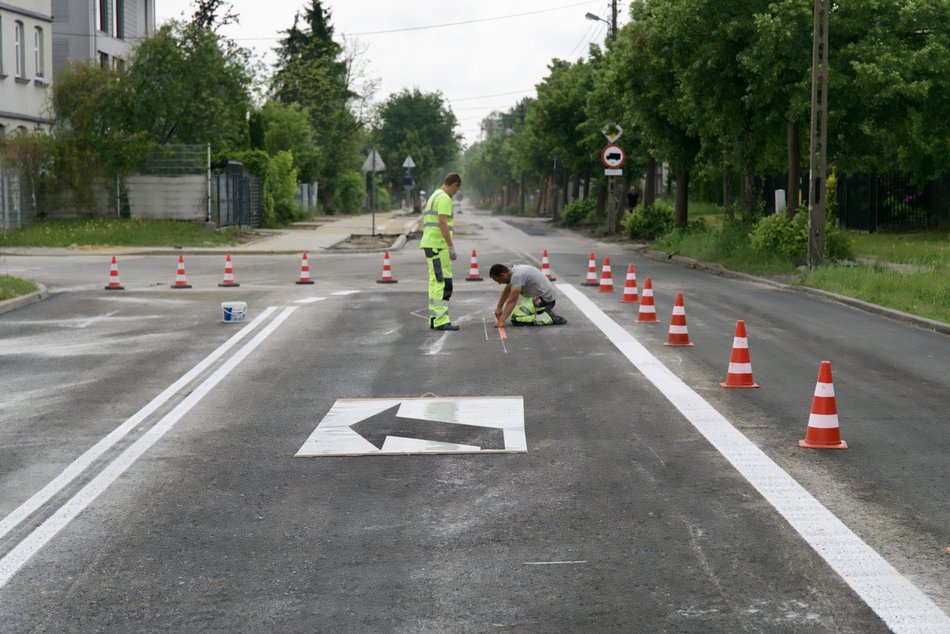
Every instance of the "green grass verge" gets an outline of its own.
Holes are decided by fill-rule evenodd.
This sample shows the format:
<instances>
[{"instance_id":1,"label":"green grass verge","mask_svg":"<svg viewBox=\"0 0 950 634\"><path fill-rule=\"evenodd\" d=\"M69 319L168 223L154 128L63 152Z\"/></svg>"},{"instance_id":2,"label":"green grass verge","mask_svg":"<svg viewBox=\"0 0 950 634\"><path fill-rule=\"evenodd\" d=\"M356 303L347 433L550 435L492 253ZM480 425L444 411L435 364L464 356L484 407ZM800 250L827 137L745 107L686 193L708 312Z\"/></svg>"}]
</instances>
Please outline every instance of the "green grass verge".
<instances>
[{"instance_id":1,"label":"green grass verge","mask_svg":"<svg viewBox=\"0 0 950 634\"><path fill-rule=\"evenodd\" d=\"M801 284L833 292L931 319L950 323L950 266L939 266L923 271L898 271L881 264L852 266L820 267L803 272Z\"/></svg>"},{"instance_id":2,"label":"green grass verge","mask_svg":"<svg viewBox=\"0 0 950 634\"><path fill-rule=\"evenodd\" d=\"M231 227L219 230L197 223L181 221L150 219L79 219L75 220L40 220L25 226L15 233L7 235L0 233L0 247L60 247L83 246L172 246L211 247L240 244L241 233Z\"/></svg>"},{"instance_id":3,"label":"green grass verge","mask_svg":"<svg viewBox=\"0 0 950 634\"><path fill-rule=\"evenodd\" d=\"M0 275L0 301L10 299L36 291L38 288L34 282L6 275Z\"/></svg>"},{"instance_id":4,"label":"green grass verge","mask_svg":"<svg viewBox=\"0 0 950 634\"><path fill-rule=\"evenodd\" d=\"M748 241L749 227L736 225L704 231L674 231L655 241L656 248L705 261L719 263L731 270L760 275L776 275L797 276L797 283L843 295L927 318L950 323L950 239L947 232L886 233L866 234L848 232L855 256L870 263L825 266L799 272L790 260L783 256L755 249Z\"/></svg>"}]
</instances>

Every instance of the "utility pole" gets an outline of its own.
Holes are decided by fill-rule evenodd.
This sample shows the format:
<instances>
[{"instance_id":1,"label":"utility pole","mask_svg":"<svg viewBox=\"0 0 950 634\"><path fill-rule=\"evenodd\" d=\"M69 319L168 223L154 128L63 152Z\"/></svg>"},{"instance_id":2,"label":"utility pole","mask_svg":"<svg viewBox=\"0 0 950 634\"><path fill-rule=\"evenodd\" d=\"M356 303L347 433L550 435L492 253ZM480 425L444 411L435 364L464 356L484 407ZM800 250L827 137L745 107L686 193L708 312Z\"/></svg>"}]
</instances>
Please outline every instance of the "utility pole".
<instances>
[{"instance_id":1,"label":"utility pole","mask_svg":"<svg viewBox=\"0 0 950 634\"><path fill-rule=\"evenodd\" d=\"M823 259L825 242L825 213L827 201L826 193L827 162L827 109L829 4L828 0L814 0L814 9L811 109L809 182L808 264L811 268L820 265Z\"/></svg>"},{"instance_id":2,"label":"utility pole","mask_svg":"<svg viewBox=\"0 0 950 634\"><path fill-rule=\"evenodd\" d=\"M617 5L617 0L612 0L612 10L611 8L612 13L610 34L609 39L612 41L616 39L617 31L618 30L617 19L618 12Z\"/></svg>"}]
</instances>

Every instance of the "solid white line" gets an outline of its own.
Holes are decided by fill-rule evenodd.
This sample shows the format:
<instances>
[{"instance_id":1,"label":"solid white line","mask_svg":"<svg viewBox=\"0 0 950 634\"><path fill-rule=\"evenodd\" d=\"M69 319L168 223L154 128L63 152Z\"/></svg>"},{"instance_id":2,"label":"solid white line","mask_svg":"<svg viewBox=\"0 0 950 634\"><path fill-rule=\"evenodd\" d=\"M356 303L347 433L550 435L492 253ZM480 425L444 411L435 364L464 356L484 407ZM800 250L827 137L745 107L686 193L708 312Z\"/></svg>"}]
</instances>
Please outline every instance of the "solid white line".
<instances>
[{"instance_id":1,"label":"solid white line","mask_svg":"<svg viewBox=\"0 0 950 634\"><path fill-rule=\"evenodd\" d=\"M545 561L527 562L523 562L523 565L561 565L580 564L584 564L588 563L587 560L574 560L570 561Z\"/></svg>"},{"instance_id":2,"label":"solid white line","mask_svg":"<svg viewBox=\"0 0 950 634\"><path fill-rule=\"evenodd\" d=\"M55 496L103 454L116 444L144 420L241 340L246 337L275 311L276 307L271 306L264 310L258 317L236 333L209 355L132 416L90 448L68 466L54 479L0 521L0 539L30 515Z\"/></svg>"},{"instance_id":3,"label":"solid white line","mask_svg":"<svg viewBox=\"0 0 950 634\"><path fill-rule=\"evenodd\" d=\"M58 510L25 538L0 561L0 588L4 587L26 562L88 506L140 457L160 439L189 411L295 311L298 307L288 306L250 341L223 364L153 427L123 452Z\"/></svg>"},{"instance_id":4,"label":"solid white line","mask_svg":"<svg viewBox=\"0 0 950 634\"><path fill-rule=\"evenodd\" d=\"M586 295L566 284L558 284L557 288L567 296L686 418L786 520L829 565L894 632L950 632L950 618L936 604L850 529L707 402L668 369L630 334L605 314Z\"/></svg>"}]
</instances>

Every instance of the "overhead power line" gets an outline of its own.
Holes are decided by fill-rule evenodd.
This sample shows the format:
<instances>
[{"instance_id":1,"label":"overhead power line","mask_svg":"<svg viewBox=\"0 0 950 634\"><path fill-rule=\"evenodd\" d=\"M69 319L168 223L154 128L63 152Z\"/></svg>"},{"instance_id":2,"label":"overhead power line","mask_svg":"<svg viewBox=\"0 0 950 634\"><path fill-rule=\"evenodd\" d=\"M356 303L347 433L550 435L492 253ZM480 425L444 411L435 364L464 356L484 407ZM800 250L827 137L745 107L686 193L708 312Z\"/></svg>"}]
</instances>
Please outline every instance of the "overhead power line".
<instances>
[{"instance_id":1,"label":"overhead power line","mask_svg":"<svg viewBox=\"0 0 950 634\"><path fill-rule=\"evenodd\" d=\"M550 12L592 4L596 4L597 0L593 1L589 0L586 2L580 2L546 9L507 15L490 17L456 22L410 27L395 29L350 33L344 34L350 36L363 36L432 29L449 27L477 23L509 19Z\"/></svg>"}]
</instances>

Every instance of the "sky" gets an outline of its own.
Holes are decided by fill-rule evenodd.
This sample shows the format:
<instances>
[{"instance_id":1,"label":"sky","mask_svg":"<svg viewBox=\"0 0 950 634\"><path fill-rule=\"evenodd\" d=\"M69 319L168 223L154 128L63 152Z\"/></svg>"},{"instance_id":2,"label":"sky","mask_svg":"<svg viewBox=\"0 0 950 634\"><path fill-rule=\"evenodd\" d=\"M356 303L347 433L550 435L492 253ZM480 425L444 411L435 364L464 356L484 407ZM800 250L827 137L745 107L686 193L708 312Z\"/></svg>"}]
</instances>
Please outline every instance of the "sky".
<instances>
[{"instance_id":1,"label":"sky","mask_svg":"<svg viewBox=\"0 0 950 634\"><path fill-rule=\"evenodd\" d=\"M360 52L366 76L379 82L373 101L380 103L401 90L417 88L424 93L442 92L455 114L466 146L479 139L479 122L493 110L506 111L525 96L534 96L534 88L548 73L547 66L553 57L574 61L587 55L589 42L603 43L609 26L604 22L584 19L588 12L610 20L610 0L466 0L449 3L444 0L324 0L323 6L329 9L336 39ZM301 12L310 0L229 0L241 23L225 26L220 33L252 51L271 68L276 58L273 51L283 31L291 27L296 13ZM194 7L192 0L156 0L156 23L193 14ZM618 1L618 21L621 27L626 20L626 2Z\"/></svg>"}]
</instances>

